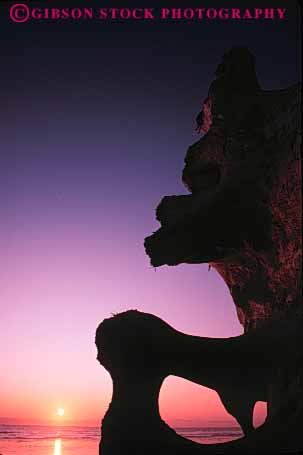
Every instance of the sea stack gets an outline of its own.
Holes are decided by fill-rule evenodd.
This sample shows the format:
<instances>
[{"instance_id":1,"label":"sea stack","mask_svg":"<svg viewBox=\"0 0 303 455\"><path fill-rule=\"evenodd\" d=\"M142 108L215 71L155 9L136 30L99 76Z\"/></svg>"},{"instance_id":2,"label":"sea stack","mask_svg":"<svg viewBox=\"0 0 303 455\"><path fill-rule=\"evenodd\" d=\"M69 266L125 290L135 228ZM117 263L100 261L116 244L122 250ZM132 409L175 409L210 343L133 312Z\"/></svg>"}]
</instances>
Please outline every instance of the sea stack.
<instances>
[{"instance_id":1,"label":"sea stack","mask_svg":"<svg viewBox=\"0 0 303 455\"><path fill-rule=\"evenodd\" d=\"M123 356L119 357L115 339L101 324L98 338L106 340L105 358L99 359L112 375L114 382L113 400L103 424L104 444L101 455L121 455L133 453L176 455L235 453L258 454L299 453L303 448L301 425L303 418L303 379L301 271L301 169L300 120L301 102L299 85L279 90L262 90L256 76L255 59L247 48L237 47L226 53L218 67L197 120L197 128L203 135L198 142L188 148L182 178L190 194L164 197L155 212L161 226L159 230L145 239L145 248L153 266L209 263L224 279L234 300L239 320L244 328L243 341L248 336L252 342L242 345L239 371L253 359L251 367L256 375L260 372L257 358L267 373L265 400L268 404L268 416L264 425L240 440L213 446L187 443L162 422L156 411L154 424L145 439L142 434L136 443L133 432L127 430L128 423L133 421L132 411L127 407L129 419L124 418L124 428L119 447L115 443L119 438L119 404L125 403L126 384L131 382L133 390L143 388L147 393L140 409L140 422L150 413L150 403L156 400L163 379L168 373L160 369L150 344L146 342L146 331L137 329L137 343L143 342L141 351L146 346L146 371L133 365L133 375L129 375L133 352L137 347L128 336L124 337ZM198 373L204 359L198 357L193 346L192 364ZM132 325L126 317L119 332L132 333ZM239 352L234 350L235 369Z\"/></svg>"}]
</instances>

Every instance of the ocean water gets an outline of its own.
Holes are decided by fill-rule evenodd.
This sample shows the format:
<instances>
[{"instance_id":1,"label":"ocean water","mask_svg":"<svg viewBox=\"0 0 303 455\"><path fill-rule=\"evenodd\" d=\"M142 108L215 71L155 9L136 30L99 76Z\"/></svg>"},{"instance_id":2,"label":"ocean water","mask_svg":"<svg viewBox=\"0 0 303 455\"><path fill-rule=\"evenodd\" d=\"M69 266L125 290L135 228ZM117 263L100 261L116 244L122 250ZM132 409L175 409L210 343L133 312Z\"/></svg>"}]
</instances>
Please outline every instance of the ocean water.
<instances>
[{"instance_id":1,"label":"ocean water","mask_svg":"<svg viewBox=\"0 0 303 455\"><path fill-rule=\"evenodd\" d=\"M96 427L66 426L12 425L4 425L0 424L0 455L98 455L98 446L100 438L100 429ZM238 427L193 427L191 428L176 428L175 430L184 437L200 443L217 443L224 442L239 438L243 435L241 431Z\"/></svg>"}]
</instances>

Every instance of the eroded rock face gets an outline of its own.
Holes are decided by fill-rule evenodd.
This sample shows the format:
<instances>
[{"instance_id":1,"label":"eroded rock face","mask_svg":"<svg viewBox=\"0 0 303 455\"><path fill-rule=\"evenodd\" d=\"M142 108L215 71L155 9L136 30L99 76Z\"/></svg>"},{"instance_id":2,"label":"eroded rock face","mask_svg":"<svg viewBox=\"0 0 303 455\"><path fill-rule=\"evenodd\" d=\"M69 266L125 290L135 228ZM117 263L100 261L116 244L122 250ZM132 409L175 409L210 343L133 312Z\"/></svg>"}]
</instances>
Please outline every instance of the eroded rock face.
<instances>
[{"instance_id":1,"label":"eroded rock face","mask_svg":"<svg viewBox=\"0 0 303 455\"><path fill-rule=\"evenodd\" d=\"M202 139L188 149L182 179L192 195L164 197L157 210L157 217L162 226L154 235L146 239L146 249L154 266L209 262L220 274L227 284L236 304L239 318L246 330L256 327L268 318L289 316L295 313L302 315L301 292L301 164L299 127L300 113L300 92L298 86L278 91L261 91L256 77L253 56L245 49L237 48L225 55L216 72L217 78L212 84L197 121L199 130L205 133Z\"/></svg>"},{"instance_id":2,"label":"eroded rock face","mask_svg":"<svg viewBox=\"0 0 303 455\"><path fill-rule=\"evenodd\" d=\"M175 455L221 453L254 453L257 438L262 438L262 431L255 432L252 425L253 407L257 401L266 399L268 385L272 380L272 371L282 363L289 370L294 369L300 359L296 346L303 344L303 335L300 325L296 319L289 321L279 321L243 335L226 339L206 338L188 335L178 331L156 316L134 310L130 310L103 321L99 326L96 333L96 344L98 351L98 360L110 372L113 382L113 394L111 404L102 422L102 439L100 445L100 455L156 454ZM246 437L240 441L210 446L198 444L183 438L177 434L161 419L158 403L160 389L164 379L170 375L174 375L213 389L218 393L225 408L241 425ZM280 336L282 331L287 338L286 341ZM274 450L278 448L276 435ZM263 439L262 450L266 447Z\"/></svg>"},{"instance_id":3,"label":"eroded rock face","mask_svg":"<svg viewBox=\"0 0 303 455\"><path fill-rule=\"evenodd\" d=\"M181 196L166 196L155 212L162 228L144 241L153 266L208 262L223 277L229 288L245 333L236 339L214 340L181 334L156 317L136 312L128 312L103 322L98 328L96 338L100 361L110 372L114 385L112 402L103 422L100 448L102 455L130 454L175 455L234 453L261 454L300 453L303 449L302 431L303 411L303 379L301 273L301 190L299 125L300 115L300 93L298 85L279 91L262 91L257 80L253 57L247 49L235 48L224 56L197 120L197 129L205 135L187 151L182 179L191 193ZM181 438L161 420L157 401L162 382L170 373L216 389L229 413L235 416L246 431L246 437L238 441L214 446L196 444ZM252 416L252 405L257 399L268 401L269 415L265 424L253 432L248 424ZM252 401L245 409L249 395ZM135 428L141 429L134 437Z\"/></svg>"},{"instance_id":4,"label":"eroded rock face","mask_svg":"<svg viewBox=\"0 0 303 455\"><path fill-rule=\"evenodd\" d=\"M235 48L226 54L216 72L216 79L211 85L201 112L197 118L197 129L206 134L188 149L183 172L183 181L192 194L184 196L168 196L162 200L157 210L157 218L162 226L156 233L145 240L146 250L154 266L207 262L221 275L228 286L236 306L238 317L246 332L262 326L266 321L281 320L294 317L301 321L303 313L301 283L302 238L301 233L301 167L300 120L301 101L299 84L283 90L271 91L262 90L257 80L253 57L246 48ZM288 405L292 401L292 414L303 414L303 391L301 366L288 371L282 364L276 371L267 398L270 418L283 409L290 409Z\"/></svg>"}]
</instances>

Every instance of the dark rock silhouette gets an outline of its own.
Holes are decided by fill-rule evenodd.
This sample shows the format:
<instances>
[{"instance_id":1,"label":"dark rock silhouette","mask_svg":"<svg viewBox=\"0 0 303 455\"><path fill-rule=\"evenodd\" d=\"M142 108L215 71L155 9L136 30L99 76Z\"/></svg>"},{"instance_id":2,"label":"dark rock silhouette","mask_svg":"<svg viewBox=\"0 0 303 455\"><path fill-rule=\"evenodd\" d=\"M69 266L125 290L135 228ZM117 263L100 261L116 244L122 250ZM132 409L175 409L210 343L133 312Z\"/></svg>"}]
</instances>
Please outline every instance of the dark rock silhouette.
<instances>
[{"instance_id":1,"label":"dark rock silhouette","mask_svg":"<svg viewBox=\"0 0 303 455\"><path fill-rule=\"evenodd\" d=\"M303 367L302 340L301 257L301 225L300 108L300 86L276 91L261 91L255 72L254 58L246 48L234 48L224 56L197 120L197 129L206 134L187 151L183 179L191 195L164 197L156 211L162 228L144 241L153 266L208 262L225 280L236 305L238 317L246 333L236 339L214 340L179 334L163 322L151 323L150 317L128 313L104 322L98 329L97 340L102 362L112 375L114 383L113 400L103 424L102 455L137 453L169 454L222 453L297 453L303 450L301 423L303 419ZM176 435L160 418L157 407L157 398L163 379L169 374L175 374L216 389L229 412L234 415L248 435L241 440L214 446L194 444ZM268 401L268 416L266 424L250 433L253 402L262 399ZM168 333L182 342L176 344L175 355L170 348ZM236 385L231 394L230 374ZM162 336L162 323L165 342L158 344ZM215 348L215 358L211 360L211 350ZM242 395L244 382L248 386ZM133 432L138 424L139 432Z\"/></svg>"},{"instance_id":2,"label":"dark rock silhouette","mask_svg":"<svg viewBox=\"0 0 303 455\"><path fill-rule=\"evenodd\" d=\"M162 320L153 315L131 310L102 321L96 332L96 343L98 351L98 360L109 372L113 380L113 395L111 405L102 423L102 439L99 452L103 455L112 454L145 453L156 454L160 453L175 454L199 453L201 449L214 450L215 446L219 451L225 446L227 450L242 450L243 446L224 444L213 446L202 446L180 437L161 419L158 406L158 397L163 380L169 375L176 375L216 390L230 413L235 416L243 426L248 425L248 431L252 423L245 420L251 416L254 403L266 396L266 390L272 379L272 371L282 363L290 368L294 367L300 359L300 352L295 348L303 342L303 334L298 320L279 321L241 336L226 339L206 338L187 335L174 329ZM286 336L286 340L281 337L281 332Z\"/></svg>"},{"instance_id":3,"label":"dark rock silhouette","mask_svg":"<svg viewBox=\"0 0 303 455\"><path fill-rule=\"evenodd\" d=\"M96 343L98 351L98 360L111 373L114 383L113 408L115 403L120 412L125 399L119 392L120 386L129 391L134 387L134 395L127 394L130 399L128 412L134 408L134 403L139 399L136 390L139 375L141 384L147 382L153 393L145 393L139 400L139 407L141 411L136 413L135 419L142 419L142 409L146 418L149 412L149 418L159 417L157 397L162 380L169 375L175 375L216 390L229 411L248 430L252 428L252 421L246 422L247 416L251 416L253 406L257 400L265 399L267 386L270 381L271 366L279 364L282 358L286 363L298 358L288 354L293 351L297 354L292 336L285 342L281 337L281 331L295 335L297 343L301 335L296 321L279 322L276 326L259 329L254 333L249 333L243 336L225 339L196 337L184 334L174 329L162 320L153 315L131 310L101 322L96 333ZM192 359L201 359L198 369ZM126 377L132 384L126 384ZM142 405L145 400L149 405Z\"/></svg>"}]
</instances>

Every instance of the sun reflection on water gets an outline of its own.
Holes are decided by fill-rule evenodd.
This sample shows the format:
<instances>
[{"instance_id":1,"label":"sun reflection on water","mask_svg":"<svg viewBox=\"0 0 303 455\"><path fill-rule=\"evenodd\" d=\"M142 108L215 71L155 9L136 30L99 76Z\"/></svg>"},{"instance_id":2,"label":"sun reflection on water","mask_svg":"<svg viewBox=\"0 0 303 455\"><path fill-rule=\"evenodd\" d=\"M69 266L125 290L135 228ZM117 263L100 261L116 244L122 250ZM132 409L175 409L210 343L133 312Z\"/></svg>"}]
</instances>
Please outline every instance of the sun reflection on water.
<instances>
[{"instance_id":1,"label":"sun reflection on water","mask_svg":"<svg viewBox=\"0 0 303 455\"><path fill-rule=\"evenodd\" d=\"M61 452L62 444L61 439L56 439L54 443L54 450L53 455L62 455L62 450Z\"/></svg>"}]
</instances>

